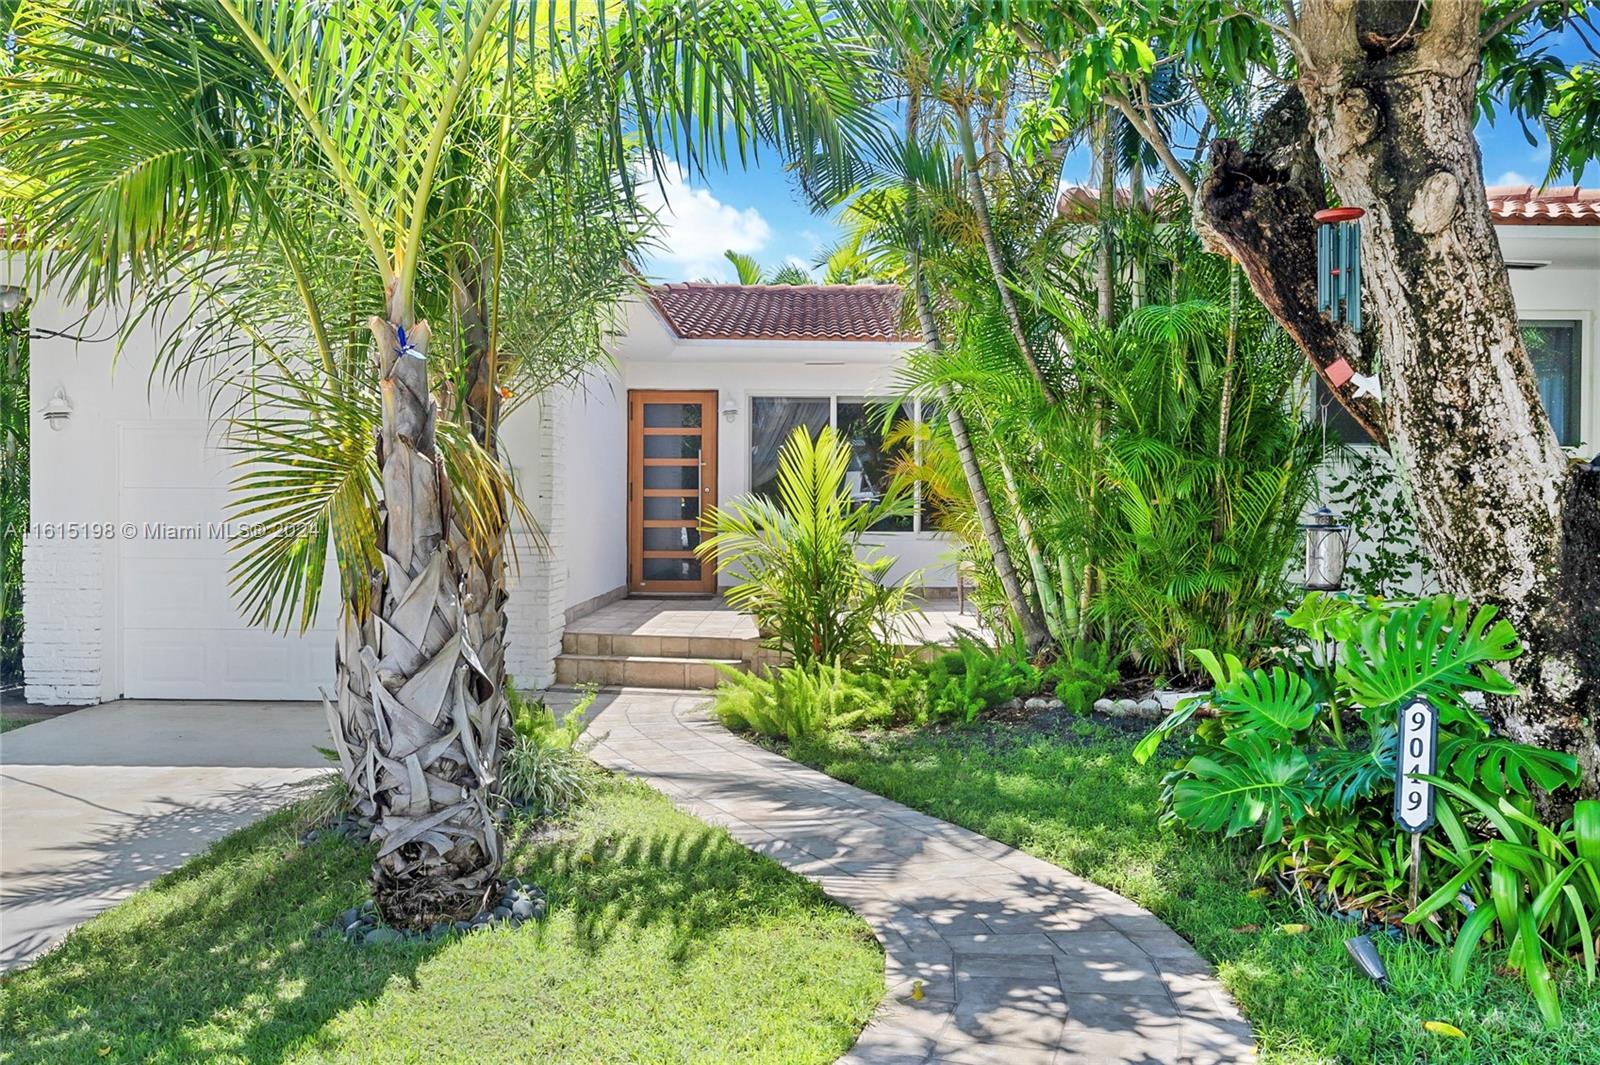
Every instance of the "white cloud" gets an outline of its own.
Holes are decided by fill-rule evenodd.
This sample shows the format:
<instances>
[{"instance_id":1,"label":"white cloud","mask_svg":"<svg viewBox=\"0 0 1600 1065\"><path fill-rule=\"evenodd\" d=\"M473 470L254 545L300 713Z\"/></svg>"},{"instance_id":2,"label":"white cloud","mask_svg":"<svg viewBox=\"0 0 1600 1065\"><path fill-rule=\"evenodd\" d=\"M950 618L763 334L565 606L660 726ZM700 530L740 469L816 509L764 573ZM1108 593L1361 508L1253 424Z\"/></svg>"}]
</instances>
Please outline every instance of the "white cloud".
<instances>
[{"instance_id":1,"label":"white cloud","mask_svg":"<svg viewBox=\"0 0 1600 1065\"><path fill-rule=\"evenodd\" d=\"M650 259L651 272L670 280L693 280L705 277L732 281L736 275L724 256L726 249L753 255L765 248L772 235L771 227L756 208L736 208L720 201L706 189L689 186L685 172L676 164L668 164L659 184L653 174L640 177L639 196L644 205L657 213L661 224Z\"/></svg>"},{"instance_id":2,"label":"white cloud","mask_svg":"<svg viewBox=\"0 0 1600 1065\"><path fill-rule=\"evenodd\" d=\"M1508 170L1492 181L1489 185L1531 185L1538 184L1515 170Z\"/></svg>"}]
</instances>

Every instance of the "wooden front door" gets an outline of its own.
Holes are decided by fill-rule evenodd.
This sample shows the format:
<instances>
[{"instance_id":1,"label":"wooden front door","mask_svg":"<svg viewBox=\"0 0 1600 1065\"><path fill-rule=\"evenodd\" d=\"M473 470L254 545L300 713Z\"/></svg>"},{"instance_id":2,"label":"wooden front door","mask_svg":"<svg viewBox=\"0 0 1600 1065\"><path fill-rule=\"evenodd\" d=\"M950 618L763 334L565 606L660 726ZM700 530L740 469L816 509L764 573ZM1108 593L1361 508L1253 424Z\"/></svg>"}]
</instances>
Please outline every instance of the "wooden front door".
<instances>
[{"instance_id":1,"label":"wooden front door","mask_svg":"<svg viewBox=\"0 0 1600 1065\"><path fill-rule=\"evenodd\" d=\"M700 518L717 500L716 391L629 391L628 536L629 593L641 594L714 594L716 586L715 566L696 557L693 550L700 541Z\"/></svg>"}]
</instances>

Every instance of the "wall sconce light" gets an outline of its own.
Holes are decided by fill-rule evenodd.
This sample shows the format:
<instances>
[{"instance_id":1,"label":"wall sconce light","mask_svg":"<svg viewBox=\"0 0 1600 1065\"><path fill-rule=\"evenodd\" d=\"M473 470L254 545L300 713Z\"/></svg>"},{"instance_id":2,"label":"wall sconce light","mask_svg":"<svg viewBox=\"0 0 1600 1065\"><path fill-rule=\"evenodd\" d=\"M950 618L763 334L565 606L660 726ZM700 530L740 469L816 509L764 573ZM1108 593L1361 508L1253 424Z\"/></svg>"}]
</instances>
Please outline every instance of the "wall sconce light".
<instances>
[{"instance_id":1,"label":"wall sconce light","mask_svg":"<svg viewBox=\"0 0 1600 1065\"><path fill-rule=\"evenodd\" d=\"M723 398L721 406L721 412L725 421L731 423L736 419L738 412L738 405L736 399L730 395Z\"/></svg>"},{"instance_id":2,"label":"wall sconce light","mask_svg":"<svg viewBox=\"0 0 1600 1065\"><path fill-rule=\"evenodd\" d=\"M18 310L24 301L26 293L23 288L13 285L0 285L0 313L12 313Z\"/></svg>"},{"instance_id":3,"label":"wall sconce light","mask_svg":"<svg viewBox=\"0 0 1600 1065\"><path fill-rule=\"evenodd\" d=\"M1306 535L1306 560L1304 586L1307 590L1336 591L1341 588L1345 569L1350 526L1339 522L1337 514L1323 504L1309 516L1310 520L1300 525Z\"/></svg>"},{"instance_id":4,"label":"wall sconce light","mask_svg":"<svg viewBox=\"0 0 1600 1065\"><path fill-rule=\"evenodd\" d=\"M73 405L64 390L64 386L58 386L52 398L42 411L42 415L53 431L60 431L64 430L73 413Z\"/></svg>"}]
</instances>

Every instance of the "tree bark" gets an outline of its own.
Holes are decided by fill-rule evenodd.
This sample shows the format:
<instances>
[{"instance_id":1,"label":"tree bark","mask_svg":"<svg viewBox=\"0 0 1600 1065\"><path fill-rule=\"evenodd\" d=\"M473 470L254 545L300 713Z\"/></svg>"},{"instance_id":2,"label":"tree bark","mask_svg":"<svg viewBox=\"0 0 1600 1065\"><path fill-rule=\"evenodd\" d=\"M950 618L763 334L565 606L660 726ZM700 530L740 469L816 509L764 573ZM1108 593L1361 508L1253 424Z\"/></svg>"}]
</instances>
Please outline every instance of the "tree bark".
<instances>
[{"instance_id":1,"label":"tree bark","mask_svg":"<svg viewBox=\"0 0 1600 1065\"><path fill-rule=\"evenodd\" d=\"M1364 2L1306 5L1300 27L1300 83L1271 109L1248 154L1226 140L1212 147L1213 168L1195 198L1201 221L1242 263L1253 289L1322 372L1337 357L1381 378L1382 403L1335 388L1339 401L1392 452L1412 491L1419 531L1446 589L1471 600L1498 604L1516 627L1527 650L1509 669L1524 696L1491 705L1494 722L1513 739L1575 754L1584 770L1583 794L1600 794L1600 471L1568 462L1539 401L1534 370L1521 341L1513 297L1485 197L1474 123L1478 75L1478 5L1435 4L1422 29L1397 20L1396 5ZM1323 169L1343 204L1362 207L1363 339L1316 311L1313 211L1323 206Z\"/></svg>"},{"instance_id":2,"label":"tree bark","mask_svg":"<svg viewBox=\"0 0 1600 1065\"><path fill-rule=\"evenodd\" d=\"M386 921L405 928L467 918L480 911L494 888L503 850L489 795L497 772L503 695L495 678L503 657L500 630L474 608L474 599L491 594L486 576L452 521L450 486L435 444L437 406L431 393L426 355L429 333L426 322L401 327L376 316L369 323L376 342L382 405L379 457L384 503L380 545L384 570L373 575L370 598L346 604L337 646L339 668L336 698L326 706L343 773L356 794L358 811L375 820L374 898ZM390 309L395 324L409 320L404 305Z\"/></svg>"}]
</instances>

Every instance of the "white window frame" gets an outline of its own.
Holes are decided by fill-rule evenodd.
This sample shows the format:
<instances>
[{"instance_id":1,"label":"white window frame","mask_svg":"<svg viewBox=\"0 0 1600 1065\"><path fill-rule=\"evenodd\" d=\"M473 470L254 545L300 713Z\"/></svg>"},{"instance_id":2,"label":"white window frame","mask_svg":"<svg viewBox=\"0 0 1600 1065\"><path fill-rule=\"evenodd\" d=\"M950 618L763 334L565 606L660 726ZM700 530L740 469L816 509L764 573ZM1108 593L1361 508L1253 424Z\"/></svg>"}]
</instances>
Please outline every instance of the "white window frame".
<instances>
[{"instance_id":1,"label":"white window frame","mask_svg":"<svg viewBox=\"0 0 1600 1065\"><path fill-rule=\"evenodd\" d=\"M1575 456L1590 458L1600 451L1600 366L1596 365L1594 333L1594 312L1587 310L1565 309L1529 309L1519 309L1518 320L1519 331L1525 324L1542 323L1574 323L1578 326L1579 394L1578 424L1579 442L1575 445L1564 445L1565 451Z\"/></svg>"},{"instance_id":2,"label":"white window frame","mask_svg":"<svg viewBox=\"0 0 1600 1065\"><path fill-rule=\"evenodd\" d=\"M745 408L749 413L746 423L744 448L742 458L748 491L754 491L753 472L750 455L755 431L755 405L759 400L776 399L827 399L829 406L829 426L838 432L839 402L865 403L893 403L896 397L867 395L857 392L836 392L820 389L814 390L797 389L786 391L767 391L746 393ZM882 538L925 537L944 535L938 529L923 526L922 483L919 479L913 486L912 496L914 503L911 530L872 530L867 535L869 542ZM918 397L901 397L902 407L910 406L916 423L922 423L922 400ZM914 460L920 461L921 440L915 443Z\"/></svg>"}]
</instances>

